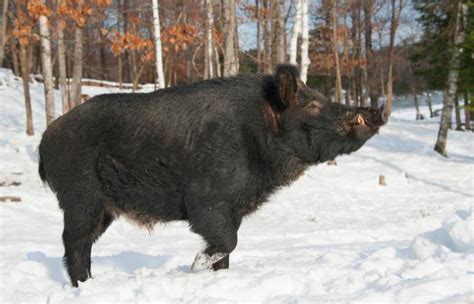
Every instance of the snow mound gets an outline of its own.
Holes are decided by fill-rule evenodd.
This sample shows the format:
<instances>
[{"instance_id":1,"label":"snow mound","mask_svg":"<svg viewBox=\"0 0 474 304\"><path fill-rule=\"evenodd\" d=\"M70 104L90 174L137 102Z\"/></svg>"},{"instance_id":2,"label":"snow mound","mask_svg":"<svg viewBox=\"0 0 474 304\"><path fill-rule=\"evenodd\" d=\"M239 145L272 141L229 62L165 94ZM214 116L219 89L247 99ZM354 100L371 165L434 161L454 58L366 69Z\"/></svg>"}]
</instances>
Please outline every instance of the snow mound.
<instances>
[{"instance_id":1,"label":"snow mound","mask_svg":"<svg viewBox=\"0 0 474 304\"><path fill-rule=\"evenodd\" d=\"M441 227L435 230L424 233L415 238L409 248L409 253L412 258L423 260L430 258L441 258L452 252L465 253L474 253L474 227L472 214L473 212L473 208L466 210L459 210L453 215L444 220Z\"/></svg>"}]
</instances>

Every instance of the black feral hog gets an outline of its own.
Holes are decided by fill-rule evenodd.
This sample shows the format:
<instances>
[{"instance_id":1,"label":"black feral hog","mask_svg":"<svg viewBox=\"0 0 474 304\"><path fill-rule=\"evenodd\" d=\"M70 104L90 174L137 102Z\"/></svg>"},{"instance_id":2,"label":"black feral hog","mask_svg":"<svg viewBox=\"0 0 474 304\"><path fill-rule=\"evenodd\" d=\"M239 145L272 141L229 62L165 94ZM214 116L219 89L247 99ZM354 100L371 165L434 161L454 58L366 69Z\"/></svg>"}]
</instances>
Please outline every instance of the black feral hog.
<instances>
[{"instance_id":1,"label":"black feral hog","mask_svg":"<svg viewBox=\"0 0 474 304\"><path fill-rule=\"evenodd\" d=\"M299 72L295 66L283 65L277 68L274 75L250 75L211 80L169 88L146 94L114 94L97 96L57 119L44 133L39 149L40 157L39 172L41 177L55 191L64 215L63 241L65 248L65 263L73 286L90 278L91 248L93 243L120 214L148 228L159 222L188 220L192 231L203 237L208 246L194 259L193 268L228 269L230 253L237 245L237 233L243 217L256 210L272 192L298 178L308 166L333 159L338 155L356 151L385 124L386 118L382 109L354 108L327 102L323 96L305 86L299 79Z\"/></svg>"}]
</instances>

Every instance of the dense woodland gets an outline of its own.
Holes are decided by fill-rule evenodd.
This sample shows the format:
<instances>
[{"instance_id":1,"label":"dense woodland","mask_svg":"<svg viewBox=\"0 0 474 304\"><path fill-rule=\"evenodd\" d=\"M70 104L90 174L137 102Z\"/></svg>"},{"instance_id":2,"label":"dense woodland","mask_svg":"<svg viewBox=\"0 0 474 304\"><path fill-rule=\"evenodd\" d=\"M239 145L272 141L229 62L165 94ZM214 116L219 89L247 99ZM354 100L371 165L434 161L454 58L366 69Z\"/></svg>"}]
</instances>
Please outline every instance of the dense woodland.
<instances>
[{"instance_id":1,"label":"dense woodland","mask_svg":"<svg viewBox=\"0 0 474 304\"><path fill-rule=\"evenodd\" d=\"M376 106L384 102L389 113L392 108L393 96L410 96L416 109L420 100L430 102L431 92L440 91L444 93L440 130L435 150L446 157L447 129L471 130L470 105L470 91L474 90L474 2L465 0L266 0L2 0L0 50L0 66L12 69L23 80L27 121L27 134L34 134L28 85L32 77L44 82L46 103L47 123L51 122L59 115L54 112L54 89L60 89L63 113L84 101L81 84L98 85L98 80L114 81L118 87L139 90L143 83L154 83L157 89L199 80L245 73L270 73L278 63L292 63L300 66L302 81L319 90L334 102L365 106ZM450 119L454 110L456 119L454 127ZM424 119L418 109L415 119Z\"/></svg>"}]
</instances>

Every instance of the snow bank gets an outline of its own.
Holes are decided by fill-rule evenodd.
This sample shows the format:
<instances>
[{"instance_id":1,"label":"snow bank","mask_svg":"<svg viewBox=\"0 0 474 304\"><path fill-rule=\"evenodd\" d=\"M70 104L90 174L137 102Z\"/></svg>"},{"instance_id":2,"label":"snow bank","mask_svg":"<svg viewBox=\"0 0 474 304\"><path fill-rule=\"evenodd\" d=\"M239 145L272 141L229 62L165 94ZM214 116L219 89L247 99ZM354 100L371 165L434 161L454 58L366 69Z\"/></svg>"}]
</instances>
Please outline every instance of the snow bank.
<instances>
[{"instance_id":1,"label":"snow bank","mask_svg":"<svg viewBox=\"0 0 474 304\"><path fill-rule=\"evenodd\" d=\"M453 215L444 220L441 227L433 231L427 232L415 238L410 246L409 251L411 257L423 260L430 258L442 258L451 252L468 253L474 253L474 224L472 215L473 209L468 210L459 210Z\"/></svg>"}]
</instances>

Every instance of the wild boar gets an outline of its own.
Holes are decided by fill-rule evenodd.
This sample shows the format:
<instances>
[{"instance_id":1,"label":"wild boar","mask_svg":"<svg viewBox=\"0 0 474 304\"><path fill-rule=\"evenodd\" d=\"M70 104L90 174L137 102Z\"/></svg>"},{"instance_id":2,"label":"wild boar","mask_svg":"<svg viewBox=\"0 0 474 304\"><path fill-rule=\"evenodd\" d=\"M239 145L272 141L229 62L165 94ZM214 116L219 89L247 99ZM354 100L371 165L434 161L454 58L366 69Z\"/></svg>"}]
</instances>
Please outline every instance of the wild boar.
<instances>
[{"instance_id":1,"label":"wild boar","mask_svg":"<svg viewBox=\"0 0 474 304\"><path fill-rule=\"evenodd\" d=\"M64 259L72 285L76 286L91 276L91 246L114 220L122 215L149 229L156 223L187 219L192 231L202 236L207 245L196 257L192 269L207 268L217 270L229 267L229 255L237 245L237 233L243 217L253 212L276 190L295 181L308 167L357 150L387 121L383 109L352 107L330 102L300 81L298 68L290 65L279 65L273 75L244 75L228 78L221 78L168 88L145 94L112 94L96 96L57 119L44 132L39 148L39 175L57 195L60 207L64 212L64 228L62 237L65 249Z\"/></svg>"}]
</instances>

